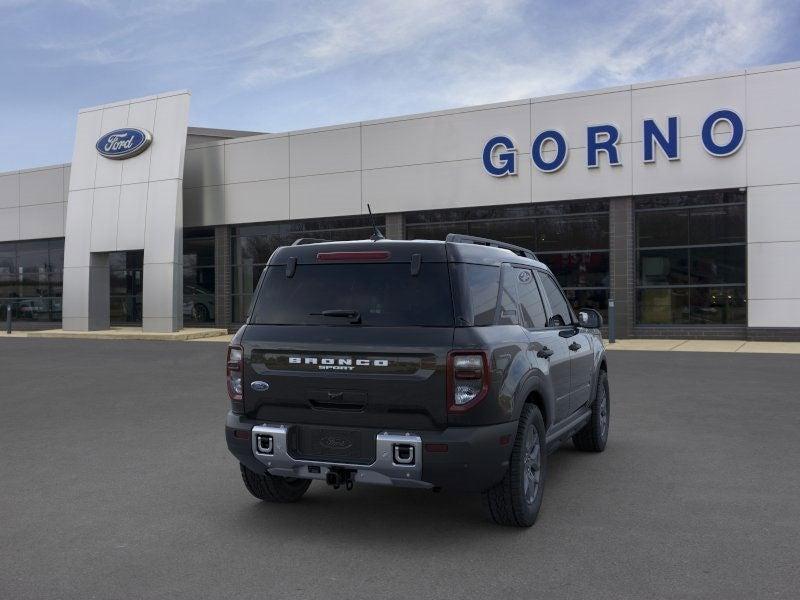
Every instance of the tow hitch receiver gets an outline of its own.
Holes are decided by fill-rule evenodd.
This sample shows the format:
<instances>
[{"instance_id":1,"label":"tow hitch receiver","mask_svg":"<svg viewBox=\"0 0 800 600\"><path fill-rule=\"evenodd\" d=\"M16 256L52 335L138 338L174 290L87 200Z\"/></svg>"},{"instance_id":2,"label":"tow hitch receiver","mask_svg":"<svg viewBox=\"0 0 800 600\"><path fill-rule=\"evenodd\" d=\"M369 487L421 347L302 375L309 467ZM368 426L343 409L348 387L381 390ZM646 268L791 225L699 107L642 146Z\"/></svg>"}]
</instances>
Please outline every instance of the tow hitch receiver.
<instances>
[{"instance_id":1,"label":"tow hitch receiver","mask_svg":"<svg viewBox=\"0 0 800 600\"><path fill-rule=\"evenodd\" d=\"M326 483L335 489L339 489L340 485L344 485L346 490L352 490L354 482L356 470L342 467L331 467L326 475Z\"/></svg>"}]
</instances>

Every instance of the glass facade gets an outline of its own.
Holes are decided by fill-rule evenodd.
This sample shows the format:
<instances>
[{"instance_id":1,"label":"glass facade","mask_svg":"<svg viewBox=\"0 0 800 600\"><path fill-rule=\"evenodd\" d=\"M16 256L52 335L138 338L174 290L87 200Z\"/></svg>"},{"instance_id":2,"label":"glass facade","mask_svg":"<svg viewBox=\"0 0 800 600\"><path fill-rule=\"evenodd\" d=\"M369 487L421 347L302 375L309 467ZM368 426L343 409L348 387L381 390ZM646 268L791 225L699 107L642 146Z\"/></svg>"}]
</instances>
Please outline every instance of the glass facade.
<instances>
[{"instance_id":1,"label":"glass facade","mask_svg":"<svg viewBox=\"0 0 800 600\"><path fill-rule=\"evenodd\" d=\"M635 226L637 279L636 296L636 320L637 324L708 325L746 325L746 193L734 190L650 196L635 199Z\"/></svg>"},{"instance_id":2,"label":"glass facade","mask_svg":"<svg viewBox=\"0 0 800 600\"><path fill-rule=\"evenodd\" d=\"M112 325L142 325L143 257L144 251L123 251L109 254L110 288L110 321Z\"/></svg>"},{"instance_id":3,"label":"glass facade","mask_svg":"<svg viewBox=\"0 0 800 600\"><path fill-rule=\"evenodd\" d=\"M444 239L448 233L461 233L494 239L518 245L533 250L539 259L551 268L574 308L594 308L606 315L610 283L609 252L609 200L584 201L427 211L406 214L406 239Z\"/></svg>"},{"instance_id":4,"label":"glass facade","mask_svg":"<svg viewBox=\"0 0 800 600\"><path fill-rule=\"evenodd\" d=\"M184 230L183 253L183 319L186 326L196 325L200 326L213 324L215 320L215 240L213 228Z\"/></svg>"},{"instance_id":5,"label":"glass facade","mask_svg":"<svg viewBox=\"0 0 800 600\"><path fill-rule=\"evenodd\" d=\"M60 239L0 243L0 319L6 319L6 306L11 305L12 319L26 321L59 322L62 317L62 293L64 240Z\"/></svg>"},{"instance_id":6,"label":"glass facade","mask_svg":"<svg viewBox=\"0 0 800 600\"><path fill-rule=\"evenodd\" d=\"M633 268L634 324L646 326L745 326L747 322L747 218L746 191L725 190L633 197ZM444 239L448 233L461 233L500 240L529 248L552 269L573 308L595 308L606 315L610 284L609 198L596 200L408 212L403 215L406 239ZM272 251L303 237L331 240L367 239L373 231L368 215L231 226L231 260L225 267L231 282L231 314L222 316L220 324L243 322L250 303L253 291ZM0 319L5 319L6 305L12 305L12 318L20 323L61 321L64 239L0 243ZM216 288L215 227L185 229L183 244L183 317L185 326L215 324L221 291ZM110 307L112 324L142 325L143 251L110 253ZM380 229L385 230L385 216L375 216Z\"/></svg>"},{"instance_id":7,"label":"glass facade","mask_svg":"<svg viewBox=\"0 0 800 600\"><path fill-rule=\"evenodd\" d=\"M244 320L252 298L252 293L271 253L280 246L289 245L299 238L315 238L336 241L368 239L373 231L369 217L357 216L335 218L234 226L232 232L231 270L232 284L232 323L240 323ZM375 221L385 235L385 218L376 214Z\"/></svg>"}]
</instances>

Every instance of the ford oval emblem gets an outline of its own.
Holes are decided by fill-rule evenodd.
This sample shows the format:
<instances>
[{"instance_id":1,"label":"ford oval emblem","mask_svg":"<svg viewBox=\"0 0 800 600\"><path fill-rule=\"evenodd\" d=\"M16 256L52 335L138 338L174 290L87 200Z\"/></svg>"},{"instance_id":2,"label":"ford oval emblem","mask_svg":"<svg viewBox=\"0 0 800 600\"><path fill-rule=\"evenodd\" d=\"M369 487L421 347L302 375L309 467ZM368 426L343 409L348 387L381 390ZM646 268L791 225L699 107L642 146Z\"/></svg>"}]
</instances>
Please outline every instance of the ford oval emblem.
<instances>
[{"instance_id":1,"label":"ford oval emblem","mask_svg":"<svg viewBox=\"0 0 800 600\"><path fill-rule=\"evenodd\" d=\"M251 389L260 392L267 391L270 387L268 383L263 381L253 381L251 384Z\"/></svg>"},{"instance_id":2,"label":"ford oval emblem","mask_svg":"<svg viewBox=\"0 0 800 600\"><path fill-rule=\"evenodd\" d=\"M105 134L97 141L96 146L98 153L107 158L118 160L126 159L137 155L143 152L147 149L152 141L152 135L148 131L135 128L124 128L115 130Z\"/></svg>"},{"instance_id":3,"label":"ford oval emblem","mask_svg":"<svg viewBox=\"0 0 800 600\"><path fill-rule=\"evenodd\" d=\"M345 450L351 448L354 442L346 438L331 435L320 438L318 442L321 447L334 450Z\"/></svg>"}]
</instances>

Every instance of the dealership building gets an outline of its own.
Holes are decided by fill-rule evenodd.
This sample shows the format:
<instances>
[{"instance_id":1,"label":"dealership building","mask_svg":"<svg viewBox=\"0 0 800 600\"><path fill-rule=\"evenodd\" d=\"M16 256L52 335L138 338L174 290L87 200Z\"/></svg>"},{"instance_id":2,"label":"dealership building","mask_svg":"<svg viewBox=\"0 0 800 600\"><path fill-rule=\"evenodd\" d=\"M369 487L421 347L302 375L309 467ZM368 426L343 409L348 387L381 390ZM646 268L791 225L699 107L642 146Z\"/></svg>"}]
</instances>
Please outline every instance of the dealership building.
<instances>
[{"instance_id":1,"label":"dealership building","mask_svg":"<svg viewBox=\"0 0 800 600\"><path fill-rule=\"evenodd\" d=\"M451 232L497 239L532 249L554 271L575 307L595 307L605 314L613 300L617 337L695 337L745 339L800 339L800 62L713 75L632 85L281 133L262 133L189 127L190 94L184 90L79 110L72 162L0 174L0 318L9 304L17 327L62 327L66 330L95 330L117 325L139 325L147 331L173 331L196 324L233 328L244 319L258 277L274 248L304 237L340 240L369 238L368 203L389 239L442 239Z\"/></svg>"}]
</instances>

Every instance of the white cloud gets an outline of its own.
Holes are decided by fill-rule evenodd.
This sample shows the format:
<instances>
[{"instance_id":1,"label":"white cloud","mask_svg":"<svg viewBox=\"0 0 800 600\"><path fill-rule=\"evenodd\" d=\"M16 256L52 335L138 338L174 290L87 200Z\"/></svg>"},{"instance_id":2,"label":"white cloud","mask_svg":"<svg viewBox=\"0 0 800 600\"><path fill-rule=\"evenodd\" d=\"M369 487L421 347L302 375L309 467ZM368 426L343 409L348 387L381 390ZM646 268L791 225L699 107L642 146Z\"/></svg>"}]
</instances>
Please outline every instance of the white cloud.
<instances>
[{"instance_id":1,"label":"white cloud","mask_svg":"<svg viewBox=\"0 0 800 600\"><path fill-rule=\"evenodd\" d=\"M238 83L247 89L267 88L298 79L317 77L351 66L368 69L373 82L405 77L404 93L426 99L433 107L470 105L657 79L724 71L764 61L775 41L775 31L781 17L779 7L766 0L675 0L662 4L616 5L612 13L606 3L588 4L578 10L509 0L408 0L404 2L365 1L343 5L326 4L309 11L291 25L270 23L230 54L242 58L236 69Z\"/></svg>"},{"instance_id":2,"label":"white cloud","mask_svg":"<svg viewBox=\"0 0 800 600\"><path fill-rule=\"evenodd\" d=\"M448 105L474 104L570 91L582 86L615 85L637 81L727 70L760 61L775 41L774 31L780 20L780 9L767 0L674 0L664 3L615 4L613 13L606 3L556 6L519 0L364 0L344 3L324 3L248 5L241 11L243 20L214 24L214 14L231 9L229 5L211 6L212 0L151 0L120 7L106 0L72 0L76 4L106 15L125 27L110 27L92 36L79 33L36 42L38 48L51 52L54 65L140 63L157 69L170 64L179 69L192 63L223 71L228 94L277 86L287 82L321 76L350 67L362 69L375 81L406 77L406 92ZM208 29L185 33L169 30L177 15L204 14Z\"/></svg>"},{"instance_id":3,"label":"white cloud","mask_svg":"<svg viewBox=\"0 0 800 600\"><path fill-rule=\"evenodd\" d=\"M510 62L498 54L494 71L489 78L465 61L456 67L457 73L447 86L446 97L450 103L470 104L568 92L583 86L613 86L657 79L714 73L751 65L765 59L776 40L775 29L781 16L772 4L761 0L697 0L689 2L671 2L651 9L646 5L615 23L612 31L600 26L594 35L583 36L561 47L536 45L532 58L518 56Z\"/></svg>"},{"instance_id":4,"label":"white cloud","mask_svg":"<svg viewBox=\"0 0 800 600\"><path fill-rule=\"evenodd\" d=\"M326 4L315 10L305 11L292 29L282 31L280 39L271 34L274 24L268 22L266 34L259 35L244 45L244 49L262 48L246 60L248 65L241 74L241 82L248 86L277 84L284 80L327 72L347 65L393 54L405 54L409 57L418 53L426 54L426 45L438 46L442 35L457 39L455 34L476 23L489 27L501 21L521 3L516 0L405 0L401 2L386 0L363 0L340 5Z\"/></svg>"}]
</instances>

